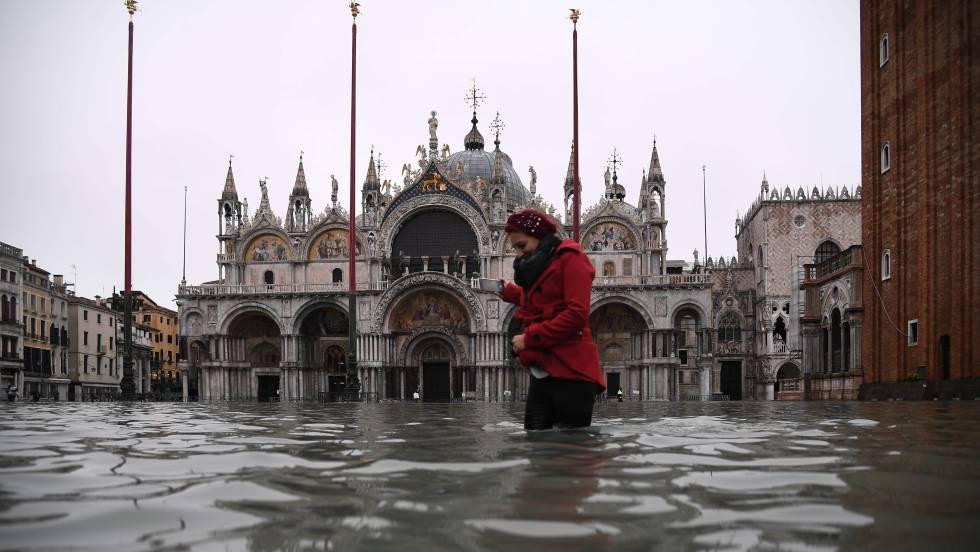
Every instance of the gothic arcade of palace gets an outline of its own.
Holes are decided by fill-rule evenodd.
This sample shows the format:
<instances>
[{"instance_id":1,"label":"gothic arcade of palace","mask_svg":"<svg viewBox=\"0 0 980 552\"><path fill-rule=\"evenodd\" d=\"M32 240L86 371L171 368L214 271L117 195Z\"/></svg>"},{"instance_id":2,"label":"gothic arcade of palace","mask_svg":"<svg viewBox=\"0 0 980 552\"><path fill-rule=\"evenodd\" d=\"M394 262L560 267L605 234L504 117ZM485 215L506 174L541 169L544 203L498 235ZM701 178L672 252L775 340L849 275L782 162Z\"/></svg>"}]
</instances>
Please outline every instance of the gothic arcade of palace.
<instances>
[{"instance_id":1,"label":"gothic arcade of palace","mask_svg":"<svg viewBox=\"0 0 980 552\"><path fill-rule=\"evenodd\" d=\"M419 388L424 400L500 400L525 394L528 375L510 354L510 336L519 330L512 306L472 286L473 277L512 278L513 257L502 229L508 212L531 206L558 214L537 195L533 167L527 189L497 139L494 151L485 150L475 114L462 151L439 150L432 114L428 152L421 148L418 168L405 165L403 185L379 181L373 153L362 189L361 214L357 217L356 254L358 375L364 392L379 399L408 399ZM343 391L348 337L348 212L338 204L336 180L331 204L321 213L314 213L301 158L284 220L274 214L263 182L261 202L253 216L239 199L230 163L218 206L219 278L214 282L178 288L184 393L205 400L244 400L278 397L282 400L316 400ZM771 397L777 368L768 358L760 363L758 350L774 351L765 331L756 332L753 311L760 309L751 281L742 293L735 288L742 279L752 281L753 253L707 265L721 270L675 270L667 261L666 184L655 143L642 179L637 206L628 203L617 175L607 172L604 198L582 211L581 240L596 268L591 321L610 392L622 388L630 399L681 399L723 394L736 398ZM799 376L800 360L784 353L773 361L788 364L787 374ZM565 183L565 222L570 221L571 161Z\"/></svg>"}]
</instances>

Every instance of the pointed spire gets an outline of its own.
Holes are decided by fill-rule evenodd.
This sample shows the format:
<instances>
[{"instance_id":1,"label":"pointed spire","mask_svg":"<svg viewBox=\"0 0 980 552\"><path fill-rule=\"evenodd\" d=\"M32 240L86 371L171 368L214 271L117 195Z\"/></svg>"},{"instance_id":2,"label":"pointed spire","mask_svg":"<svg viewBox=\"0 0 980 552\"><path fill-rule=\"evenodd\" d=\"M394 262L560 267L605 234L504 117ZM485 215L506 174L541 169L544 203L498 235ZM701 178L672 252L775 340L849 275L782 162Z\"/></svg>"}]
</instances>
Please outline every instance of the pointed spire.
<instances>
[{"instance_id":1,"label":"pointed spire","mask_svg":"<svg viewBox=\"0 0 980 552\"><path fill-rule=\"evenodd\" d=\"M663 180L663 174L660 161L656 143L656 137L654 139L649 168L647 172L647 178L651 180Z\"/></svg>"},{"instance_id":2,"label":"pointed spire","mask_svg":"<svg viewBox=\"0 0 980 552\"><path fill-rule=\"evenodd\" d=\"M566 197L570 196L572 192L573 188L574 168L574 145L573 143L571 151L565 180L564 185L566 193Z\"/></svg>"},{"instance_id":3,"label":"pointed spire","mask_svg":"<svg viewBox=\"0 0 980 552\"><path fill-rule=\"evenodd\" d=\"M503 184L505 179L503 170L502 165L502 153L499 147L499 141L497 141L498 146L495 152L494 166L493 173L493 182L496 184Z\"/></svg>"},{"instance_id":4,"label":"pointed spire","mask_svg":"<svg viewBox=\"0 0 980 552\"><path fill-rule=\"evenodd\" d=\"M293 196L308 196L308 191L303 163L303 150L300 151L299 163L294 186L292 193Z\"/></svg>"},{"instance_id":5,"label":"pointed spire","mask_svg":"<svg viewBox=\"0 0 980 552\"><path fill-rule=\"evenodd\" d=\"M370 155L369 164L364 184L365 187L372 186L379 186L380 183L378 175L377 168L374 157L374 150L372 146Z\"/></svg>"},{"instance_id":6,"label":"pointed spire","mask_svg":"<svg viewBox=\"0 0 980 552\"><path fill-rule=\"evenodd\" d=\"M229 200L236 201L238 200L238 196L233 175L232 164L233 155L229 155L228 168L224 187L222 195L222 200Z\"/></svg>"}]
</instances>

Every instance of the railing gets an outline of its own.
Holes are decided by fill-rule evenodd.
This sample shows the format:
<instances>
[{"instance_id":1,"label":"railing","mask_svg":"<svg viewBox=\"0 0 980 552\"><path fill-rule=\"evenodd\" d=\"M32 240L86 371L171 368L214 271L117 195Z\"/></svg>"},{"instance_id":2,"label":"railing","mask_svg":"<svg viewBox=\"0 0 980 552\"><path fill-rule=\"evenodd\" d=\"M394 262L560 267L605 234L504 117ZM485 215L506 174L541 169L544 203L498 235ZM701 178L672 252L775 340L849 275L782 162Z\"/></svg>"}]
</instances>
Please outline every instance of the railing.
<instances>
[{"instance_id":1,"label":"railing","mask_svg":"<svg viewBox=\"0 0 980 552\"><path fill-rule=\"evenodd\" d=\"M178 286L178 296L204 296L266 294L292 294L315 293L342 293L348 290L348 283L332 283L282 284L243 284L239 285L213 284L193 286ZM383 280L378 282L358 283L356 288L360 291L384 291L389 284Z\"/></svg>"},{"instance_id":2,"label":"railing","mask_svg":"<svg viewBox=\"0 0 980 552\"><path fill-rule=\"evenodd\" d=\"M782 379L778 380L779 384L779 392L796 392L801 391L802 387L800 378L793 379Z\"/></svg>"},{"instance_id":3,"label":"railing","mask_svg":"<svg viewBox=\"0 0 980 552\"><path fill-rule=\"evenodd\" d=\"M624 276L597 276L594 281L594 285L599 286L634 286L638 285L657 286L704 286L708 281L708 274L669 274L664 275Z\"/></svg>"},{"instance_id":4,"label":"railing","mask_svg":"<svg viewBox=\"0 0 980 552\"><path fill-rule=\"evenodd\" d=\"M808 264L804 265L805 280L810 281L820 279L835 273L843 268L851 266L854 261L860 266L861 256L857 253L861 246L852 246L837 255L816 264Z\"/></svg>"},{"instance_id":5,"label":"railing","mask_svg":"<svg viewBox=\"0 0 980 552\"><path fill-rule=\"evenodd\" d=\"M15 352L9 352L0 354L0 360L9 361L22 361L21 357Z\"/></svg>"},{"instance_id":6,"label":"railing","mask_svg":"<svg viewBox=\"0 0 980 552\"><path fill-rule=\"evenodd\" d=\"M14 247L5 243L0 242L0 255L12 257L18 260L22 259L23 254L23 250L19 248Z\"/></svg>"},{"instance_id":7,"label":"railing","mask_svg":"<svg viewBox=\"0 0 980 552\"><path fill-rule=\"evenodd\" d=\"M227 263L236 262L236 254L222 254L218 253L217 256L217 261L220 263Z\"/></svg>"},{"instance_id":8,"label":"railing","mask_svg":"<svg viewBox=\"0 0 980 552\"><path fill-rule=\"evenodd\" d=\"M789 351L788 347L786 343L782 341L774 341L771 346L771 351L774 353L786 353Z\"/></svg>"}]
</instances>

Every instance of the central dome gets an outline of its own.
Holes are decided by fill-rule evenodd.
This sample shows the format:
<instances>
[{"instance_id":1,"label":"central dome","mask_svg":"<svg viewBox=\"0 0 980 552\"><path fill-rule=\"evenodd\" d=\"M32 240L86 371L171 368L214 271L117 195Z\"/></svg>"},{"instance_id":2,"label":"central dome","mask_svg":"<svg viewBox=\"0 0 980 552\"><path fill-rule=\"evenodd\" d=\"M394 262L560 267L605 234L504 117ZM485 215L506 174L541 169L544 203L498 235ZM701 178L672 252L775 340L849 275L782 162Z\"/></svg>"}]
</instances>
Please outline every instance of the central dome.
<instances>
[{"instance_id":1,"label":"central dome","mask_svg":"<svg viewBox=\"0 0 980 552\"><path fill-rule=\"evenodd\" d=\"M462 182L468 184L477 182L477 177L482 177L489 187L492 188L496 151L491 152L484 150L484 140L476 126L477 120L475 116L472 120L473 126L465 138L465 149L451 154L448 159L448 166L450 171L454 171L458 163L462 163ZM526 204L530 194L523 184L508 155L501 150L501 161L506 199L506 207L508 211L514 211L518 206Z\"/></svg>"}]
</instances>

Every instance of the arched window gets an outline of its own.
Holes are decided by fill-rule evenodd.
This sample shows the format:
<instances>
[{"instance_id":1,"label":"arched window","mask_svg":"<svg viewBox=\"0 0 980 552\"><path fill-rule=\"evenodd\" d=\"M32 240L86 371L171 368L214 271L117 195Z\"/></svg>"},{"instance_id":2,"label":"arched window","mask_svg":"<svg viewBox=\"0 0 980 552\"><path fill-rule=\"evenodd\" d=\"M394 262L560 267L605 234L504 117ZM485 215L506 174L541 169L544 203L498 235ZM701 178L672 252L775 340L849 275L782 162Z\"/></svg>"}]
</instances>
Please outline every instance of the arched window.
<instances>
[{"instance_id":1,"label":"arched window","mask_svg":"<svg viewBox=\"0 0 980 552\"><path fill-rule=\"evenodd\" d=\"M675 315L674 325L675 337L675 348L697 348L699 345L699 338L701 326L699 315L692 309L686 308Z\"/></svg>"},{"instance_id":2,"label":"arched window","mask_svg":"<svg viewBox=\"0 0 980 552\"><path fill-rule=\"evenodd\" d=\"M832 258L840 254L840 249L834 241L826 240L819 245L814 254L816 264Z\"/></svg>"},{"instance_id":3,"label":"arched window","mask_svg":"<svg viewBox=\"0 0 980 552\"><path fill-rule=\"evenodd\" d=\"M720 319L718 331L718 338L720 342L740 342L741 338L740 331L740 320L737 314L733 312L728 312Z\"/></svg>"},{"instance_id":4,"label":"arched window","mask_svg":"<svg viewBox=\"0 0 980 552\"><path fill-rule=\"evenodd\" d=\"M2 295L0 298L0 320L6 321L10 319L9 303L6 295Z\"/></svg>"},{"instance_id":5,"label":"arched window","mask_svg":"<svg viewBox=\"0 0 980 552\"><path fill-rule=\"evenodd\" d=\"M831 372L839 372L841 369L842 344L841 317L841 313L839 309L835 308L832 313L831 318L831 327L830 331L831 337Z\"/></svg>"},{"instance_id":6,"label":"arched window","mask_svg":"<svg viewBox=\"0 0 980 552\"><path fill-rule=\"evenodd\" d=\"M779 316L776 320L773 331L773 339L774 343L778 344L782 344L782 346L785 346L787 337L786 325L783 317Z\"/></svg>"},{"instance_id":7,"label":"arched window","mask_svg":"<svg viewBox=\"0 0 980 552\"><path fill-rule=\"evenodd\" d=\"M881 148L881 157L880 161L881 167L880 171L882 174L886 172L890 169L890 142L885 141Z\"/></svg>"},{"instance_id":8,"label":"arched window","mask_svg":"<svg viewBox=\"0 0 980 552\"><path fill-rule=\"evenodd\" d=\"M339 268L335 268L332 272L332 283L339 283L343 281L343 271Z\"/></svg>"},{"instance_id":9,"label":"arched window","mask_svg":"<svg viewBox=\"0 0 980 552\"><path fill-rule=\"evenodd\" d=\"M16 321L18 317L17 314L17 297L14 295L12 295L9 300L10 304L9 307L10 315L10 319Z\"/></svg>"},{"instance_id":10,"label":"arched window","mask_svg":"<svg viewBox=\"0 0 980 552\"><path fill-rule=\"evenodd\" d=\"M264 283L267 284L274 284L274 275L273 271L269 270L267 270L264 274Z\"/></svg>"},{"instance_id":11,"label":"arched window","mask_svg":"<svg viewBox=\"0 0 980 552\"><path fill-rule=\"evenodd\" d=\"M881 38L880 42L879 55L879 62L880 66L884 66L887 62L889 58L889 40L888 33L884 33Z\"/></svg>"},{"instance_id":12,"label":"arched window","mask_svg":"<svg viewBox=\"0 0 980 552\"><path fill-rule=\"evenodd\" d=\"M883 281L891 278L891 258L890 249L885 249L882 254L881 263L881 278Z\"/></svg>"},{"instance_id":13,"label":"arched window","mask_svg":"<svg viewBox=\"0 0 980 552\"><path fill-rule=\"evenodd\" d=\"M848 372L851 366L850 357L850 328L849 323L845 322L841 325L842 339L842 371Z\"/></svg>"}]
</instances>

